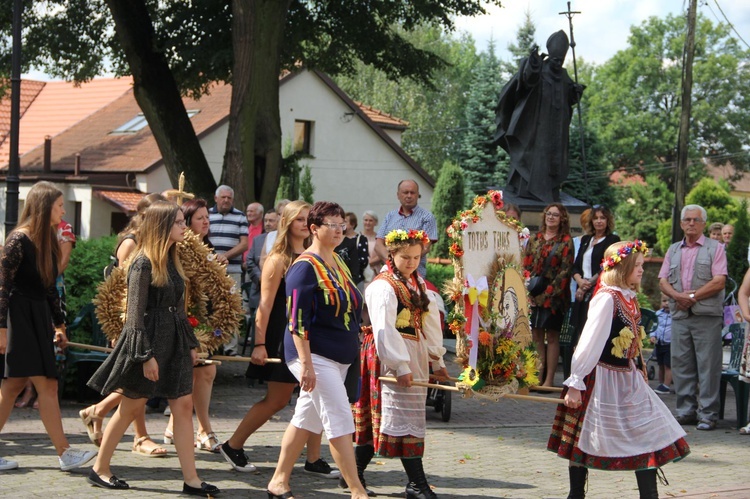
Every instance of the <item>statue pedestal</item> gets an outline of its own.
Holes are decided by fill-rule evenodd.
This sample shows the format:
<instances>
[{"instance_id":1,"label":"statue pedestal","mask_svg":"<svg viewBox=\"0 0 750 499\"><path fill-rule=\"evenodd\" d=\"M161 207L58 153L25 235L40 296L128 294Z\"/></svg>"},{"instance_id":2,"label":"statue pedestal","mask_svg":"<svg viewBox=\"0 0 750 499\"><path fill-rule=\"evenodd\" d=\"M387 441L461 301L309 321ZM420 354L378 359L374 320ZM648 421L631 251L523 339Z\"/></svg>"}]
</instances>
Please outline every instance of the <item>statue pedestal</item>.
<instances>
[{"instance_id":1,"label":"statue pedestal","mask_svg":"<svg viewBox=\"0 0 750 499\"><path fill-rule=\"evenodd\" d=\"M544 208L550 203L520 197L509 191L503 188L503 199L505 203L512 203L518 206L522 210L521 221L524 225L528 227L532 235L539 231L541 224L541 218ZM569 215L571 234L574 238L584 233L580 223L580 216L584 211L590 207L588 204L562 191L560 194L561 201L560 202L566 209Z\"/></svg>"}]
</instances>

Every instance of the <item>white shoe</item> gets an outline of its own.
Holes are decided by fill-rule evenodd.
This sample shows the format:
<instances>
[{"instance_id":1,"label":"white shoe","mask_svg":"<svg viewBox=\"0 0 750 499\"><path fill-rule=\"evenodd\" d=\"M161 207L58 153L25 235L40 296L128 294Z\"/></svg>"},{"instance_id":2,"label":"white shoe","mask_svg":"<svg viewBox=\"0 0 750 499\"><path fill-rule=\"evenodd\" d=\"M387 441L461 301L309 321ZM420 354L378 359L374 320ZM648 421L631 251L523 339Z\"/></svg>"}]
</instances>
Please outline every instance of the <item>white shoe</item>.
<instances>
[{"instance_id":1,"label":"white shoe","mask_svg":"<svg viewBox=\"0 0 750 499\"><path fill-rule=\"evenodd\" d=\"M168 404L163 413L165 417L166 415L168 418L171 414L171 408Z\"/></svg>"},{"instance_id":2,"label":"white shoe","mask_svg":"<svg viewBox=\"0 0 750 499\"><path fill-rule=\"evenodd\" d=\"M7 460L3 458L0 458L0 471L4 471L11 470L18 468L18 463L14 461Z\"/></svg>"},{"instance_id":3,"label":"white shoe","mask_svg":"<svg viewBox=\"0 0 750 499\"><path fill-rule=\"evenodd\" d=\"M97 451L87 451L71 448L67 448L59 458L60 467L62 471L68 471L75 468L82 467L94 459L97 455Z\"/></svg>"}]
</instances>

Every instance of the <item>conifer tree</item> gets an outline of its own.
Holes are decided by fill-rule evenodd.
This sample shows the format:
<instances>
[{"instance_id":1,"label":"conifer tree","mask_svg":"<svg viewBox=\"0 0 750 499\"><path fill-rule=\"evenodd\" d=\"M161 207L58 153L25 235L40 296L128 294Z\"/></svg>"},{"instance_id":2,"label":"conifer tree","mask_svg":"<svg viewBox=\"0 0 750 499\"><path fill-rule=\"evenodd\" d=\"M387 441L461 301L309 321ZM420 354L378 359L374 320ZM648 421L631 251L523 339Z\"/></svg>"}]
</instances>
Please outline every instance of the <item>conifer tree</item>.
<instances>
[{"instance_id":1,"label":"conifer tree","mask_svg":"<svg viewBox=\"0 0 750 499\"><path fill-rule=\"evenodd\" d=\"M454 163L446 161L443 165L434 190L432 200L432 212L436 219L438 230L438 241L432 246L431 255L448 258L449 241L445 230L451 223L456 214L464 208L464 175L462 170Z\"/></svg>"},{"instance_id":2,"label":"conifer tree","mask_svg":"<svg viewBox=\"0 0 750 499\"><path fill-rule=\"evenodd\" d=\"M508 80L518 71L521 60L529 55L530 51L536 44L535 38L536 28L528 8L524 13L524 22L519 27L516 34L516 41L508 44L507 48L511 55L511 60L501 62L502 76L504 81Z\"/></svg>"},{"instance_id":3,"label":"conifer tree","mask_svg":"<svg viewBox=\"0 0 750 499\"><path fill-rule=\"evenodd\" d=\"M737 219L734 228L734 234L727 248L727 259L728 275L740 284L748 268L748 247L750 244L750 222L748 219L748 205L747 200L743 200L739 209Z\"/></svg>"},{"instance_id":4,"label":"conifer tree","mask_svg":"<svg viewBox=\"0 0 750 499\"><path fill-rule=\"evenodd\" d=\"M497 145L493 145L495 127L495 111L501 86L499 78L500 70L500 62L495 53L495 42L490 40L487 51L481 54L479 62L474 69L465 111L466 121L466 129L462 142L461 166L465 173L466 193L468 201L475 195L486 192L488 188L504 185L507 174L507 161L503 161L507 154Z\"/></svg>"}]
</instances>

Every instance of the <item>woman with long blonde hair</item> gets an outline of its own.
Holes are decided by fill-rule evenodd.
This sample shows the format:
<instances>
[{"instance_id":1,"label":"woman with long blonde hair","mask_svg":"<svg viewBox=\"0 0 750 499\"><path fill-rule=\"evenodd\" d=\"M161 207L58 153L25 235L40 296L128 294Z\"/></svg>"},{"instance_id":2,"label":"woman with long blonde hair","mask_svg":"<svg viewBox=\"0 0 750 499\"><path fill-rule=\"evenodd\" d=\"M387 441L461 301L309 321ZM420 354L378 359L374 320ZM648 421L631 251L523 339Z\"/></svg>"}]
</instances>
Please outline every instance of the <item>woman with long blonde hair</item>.
<instances>
[{"instance_id":1,"label":"woman with long blonde hair","mask_svg":"<svg viewBox=\"0 0 750 499\"><path fill-rule=\"evenodd\" d=\"M255 470L242 449L246 440L275 414L287 405L297 382L285 363L278 364L266 363L268 357L283 357L283 344L286 327L286 309L285 274L294 261L310 245L307 218L311 206L303 201L294 201L285 206L277 229L278 235L262 268L260 301L256 316L255 341L247 376L267 382L267 392L264 398L251 407L229 440L222 444L220 451L234 470L246 472ZM334 471L320 456L321 434L314 434L308 441L306 471L337 479L340 473Z\"/></svg>"},{"instance_id":2,"label":"woman with long blonde hair","mask_svg":"<svg viewBox=\"0 0 750 499\"><path fill-rule=\"evenodd\" d=\"M152 193L143 197L137 205L136 213L125 228L119 234L113 257L113 265L117 267L122 266L137 248L138 231L147 209L154 203L158 201L166 201L165 197L158 193ZM122 395L117 392L112 392L101 401L79 411L79 415L86 429L91 442L98 446L101 444L103 419L110 412L117 407L122 399ZM132 449L134 453L147 457L162 457L167 455L167 449L156 444L149 435L146 426L145 407L143 412L136 415L133 424L135 434Z\"/></svg>"},{"instance_id":3,"label":"woman with long blonde hair","mask_svg":"<svg viewBox=\"0 0 750 499\"><path fill-rule=\"evenodd\" d=\"M13 408L16 398L30 379L38 394L39 414L58 454L60 467L65 471L84 465L96 457L96 452L71 449L63 430L58 399L58 387L54 348L54 342L64 349L67 343L64 316L55 284L60 256L60 249L57 238L57 227L65 213L63 194L53 183L42 181L35 184L28 193L19 225L8 235L0 263L0 354L5 354L5 377L0 388L0 430L4 426ZM0 458L0 471L17 468L18 463Z\"/></svg>"},{"instance_id":4,"label":"woman with long blonde hair","mask_svg":"<svg viewBox=\"0 0 750 499\"><path fill-rule=\"evenodd\" d=\"M147 399L157 396L168 399L174 418L174 440L184 479L182 493L205 496L219 493L219 488L200 481L195 466L192 414L192 370L197 358L198 341L187 319L184 304L184 273L177 253L176 244L184 239L185 217L177 205L166 201L157 201L146 210L138 234L138 244L135 255L128 271L128 288L125 325L114 350L89 381L88 385L106 395L114 391L122 393L123 397L118 409L105 430L98 459L87 478L90 484L107 489L128 489L128 484L111 473L110 462L115 448L136 415L143 412Z\"/></svg>"}]
</instances>

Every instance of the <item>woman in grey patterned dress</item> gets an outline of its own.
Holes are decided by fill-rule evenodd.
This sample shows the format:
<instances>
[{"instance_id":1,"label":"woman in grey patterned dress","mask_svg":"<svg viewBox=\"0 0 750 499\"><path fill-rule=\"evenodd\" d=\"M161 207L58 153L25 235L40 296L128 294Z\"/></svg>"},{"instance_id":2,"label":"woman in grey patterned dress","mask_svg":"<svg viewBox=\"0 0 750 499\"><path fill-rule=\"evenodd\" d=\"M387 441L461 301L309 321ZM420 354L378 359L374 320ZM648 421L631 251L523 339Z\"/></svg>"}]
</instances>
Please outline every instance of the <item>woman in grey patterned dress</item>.
<instances>
[{"instance_id":1,"label":"woman in grey patterned dress","mask_svg":"<svg viewBox=\"0 0 750 499\"><path fill-rule=\"evenodd\" d=\"M89 482L102 488L123 489L130 487L111 473L110 462L115 448L136 414L143 411L148 397L163 397L168 399L174 418L174 441L184 478L183 493L206 496L218 493L219 489L200 480L197 474L193 449L192 400L192 369L197 357L196 350L199 344L187 320L184 304L184 276L174 244L183 240L186 226L184 216L176 204L159 200L146 210L138 235L136 254L128 272L128 298L125 326L113 352L92 377L88 385L106 395L116 390L124 396L117 411L106 428L97 461L88 477Z\"/></svg>"}]
</instances>

